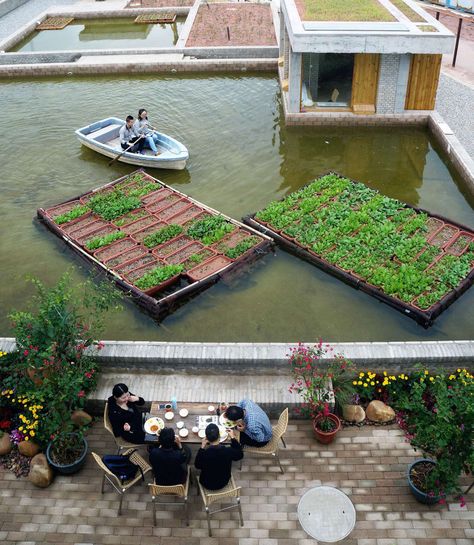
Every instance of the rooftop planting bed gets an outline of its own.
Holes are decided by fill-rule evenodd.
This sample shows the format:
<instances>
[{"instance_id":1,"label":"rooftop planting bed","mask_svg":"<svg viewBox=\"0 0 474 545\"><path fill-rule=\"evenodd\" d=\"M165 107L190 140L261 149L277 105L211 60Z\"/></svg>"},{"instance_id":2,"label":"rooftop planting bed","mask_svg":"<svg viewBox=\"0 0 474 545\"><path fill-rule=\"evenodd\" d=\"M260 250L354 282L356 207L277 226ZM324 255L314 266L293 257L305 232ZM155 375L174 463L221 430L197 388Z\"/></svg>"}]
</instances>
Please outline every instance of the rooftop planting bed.
<instances>
[{"instance_id":1,"label":"rooftop planting bed","mask_svg":"<svg viewBox=\"0 0 474 545\"><path fill-rule=\"evenodd\" d=\"M376 297L428 327L434 319L472 285L474 278L474 232L464 226L385 196L361 183L330 173L318 179L281 200L272 202L264 209L245 219L248 224L270 235L285 248L294 252L348 283Z\"/></svg>"},{"instance_id":2,"label":"rooftop planting bed","mask_svg":"<svg viewBox=\"0 0 474 545\"><path fill-rule=\"evenodd\" d=\"M391 3L398 9L412 22L425 22L425 19L418 13L414 10L403 0L390 0Z\"/></svg>"},{"instance_id":3,"label":"rooftop planting bed","mask_svg":"<svg viewBox=\"0 0 474 545\"><path fill-rule=\"evenodd\" d=\"M155 317L160 318L169 313L177 302L217 281L221 275L255 260L271 247L271 239L262 236L240 223L226 217L162 183L142 171L136 172L61 204L45 209L38 209L38 217L55 233L90 262L94 263L111 275L120 287L134 296L135 300Z\"/></svg>"},{"instance_id":4,"label":"rooftop planting bed","mask_svg":"<svg viewBox=\"0 0 474 545\"><path fill-rule=\"evenodd\" d=\"M397 20L378 0L351 0L351 3L344 0L295 0L301 20L306 21L328 21L381 22L392 22Z\"/></svg>"}]
</instances>

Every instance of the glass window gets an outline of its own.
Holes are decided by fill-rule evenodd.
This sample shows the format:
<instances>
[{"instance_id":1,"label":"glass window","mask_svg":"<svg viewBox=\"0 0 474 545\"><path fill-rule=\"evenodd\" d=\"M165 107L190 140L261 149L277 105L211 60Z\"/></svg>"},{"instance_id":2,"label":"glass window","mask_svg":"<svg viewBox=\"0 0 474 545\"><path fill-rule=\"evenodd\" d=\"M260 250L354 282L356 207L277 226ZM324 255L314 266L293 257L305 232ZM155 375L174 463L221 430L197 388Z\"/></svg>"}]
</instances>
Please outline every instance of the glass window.
<instances>
[{"instance_id":1,"label":"glass window","mask_svg":"<svg viewBox=\"0 0 474 545\"><path fill-rule=\"evenodd\" d=\"M329 53L319 54L309 53L303 55L303 72L302 105L306 107L316 106L321 107L349 107L351 102L352 83L354 64L354 54L333 54Z\"/></svg>"}]
</instances>

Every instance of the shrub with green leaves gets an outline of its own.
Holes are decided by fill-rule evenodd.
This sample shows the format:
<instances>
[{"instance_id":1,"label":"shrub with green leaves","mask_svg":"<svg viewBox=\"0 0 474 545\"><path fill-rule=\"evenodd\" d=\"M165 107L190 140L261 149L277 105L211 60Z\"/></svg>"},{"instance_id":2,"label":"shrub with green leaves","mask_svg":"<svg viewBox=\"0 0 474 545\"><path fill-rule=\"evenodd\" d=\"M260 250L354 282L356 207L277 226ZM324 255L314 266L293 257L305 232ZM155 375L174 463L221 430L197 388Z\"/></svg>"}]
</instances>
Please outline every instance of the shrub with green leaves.
<instances>
[{"instance_id":1,"label":"shrub with green leaves","mask_svg":"<svg viewBox=\"0 0 474 545\"><path fill-rule=\"evenodd\" d=\"M71 221L78 218L83 215L89 212L90 208L85 205L77 205L69 211L63 214L59 215L54 218L54 223L60 225Z\"/></svg>"},{"instance_id":2,"label":"shrub with green leaves","mask_svg":"<svg viewBox=\"0 0 474 545\"><path fill-rule=\"evenodd\" d=\"M211 216L195 222L191 224L187 231L188 235L195 239L200 240L203 244L208 245L212 244L220 240L228 233L234 230L234 226L223 217L224 216Z\"/></svg>"},{"instance_id":3,"label":"shrub with green leaves","mask_svg":"<svg viewBox=\"0 0 474 545\"><path fill-rule=\"evenodd\" d=\"M167 266L157 267L146 273L135 282L135 284L138 288L142 290L146 290L158 285L164 282L170 278L179 274L183 271L183 265L165 265Z\"/></svg>"},{"instance_id":4,"label":"shrub with green leaves","mask_svg":"<svg viewBox=\"0 0 474 545\"><path fill-rule=\"evenodd\" d=\"M149 235L145 238L143 242L146 247L152 248L165 242L177 236L183 232L183 227L179 225L175 224L171 224L158 230L158 231Z\"/></svg>"},{"instance_id":5,"label":"shrub with green leaves","mask_svg":"<svg viewBox=\"0 0 474 545\"><path fill-rule=\"evenodd\" d=\"M90 240L85 244L86 248L92 251L108 245L115 241L126 237L126 233L119 231L111 233L102 236L95 237Z\"/></svg>"},{"instance_id":6,"label":"shrub with green leaves","mask_svg":"<svg viewBox=\"0 0 474 545\"><path fill-rule=\"evenodd\" d=\"M109 221L117 218L141 206L141 202L139 197L125 194L122 190L116 189L114 191L106 193L101 193L91 198L88 204L91 209L102 218Z\"/></svg>"}]
</instances>

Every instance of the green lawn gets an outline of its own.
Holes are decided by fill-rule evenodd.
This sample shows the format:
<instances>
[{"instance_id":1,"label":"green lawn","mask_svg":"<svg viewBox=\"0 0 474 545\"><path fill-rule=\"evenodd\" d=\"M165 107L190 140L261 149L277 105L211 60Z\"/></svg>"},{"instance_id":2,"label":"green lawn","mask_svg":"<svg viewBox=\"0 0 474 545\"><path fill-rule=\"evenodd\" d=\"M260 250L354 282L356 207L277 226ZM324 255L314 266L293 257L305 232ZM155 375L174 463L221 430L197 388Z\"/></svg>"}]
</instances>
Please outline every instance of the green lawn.
<instances>
[{"instance_id":1,"label":"green lawn","mask_svg":"<svg viewBox=\"0 0 474 545\"><path fill-rule=\"evenodd\" d=\"M415 22L425 22L425 19L411 8L402 0L390 0L390 2L404 14L410 21Z\"/></svg>"},{"instance_id":2,"label":"green lawn","mask_svg":"<svg viewBox=\"0 0 474 545\"><path fill-rule=\"evenodd\" d=\"M376 0L299 0L304 9L304 16L301 18L306 21L365 21L389 22L397 20Z\"/></svg>"}]
</instances>

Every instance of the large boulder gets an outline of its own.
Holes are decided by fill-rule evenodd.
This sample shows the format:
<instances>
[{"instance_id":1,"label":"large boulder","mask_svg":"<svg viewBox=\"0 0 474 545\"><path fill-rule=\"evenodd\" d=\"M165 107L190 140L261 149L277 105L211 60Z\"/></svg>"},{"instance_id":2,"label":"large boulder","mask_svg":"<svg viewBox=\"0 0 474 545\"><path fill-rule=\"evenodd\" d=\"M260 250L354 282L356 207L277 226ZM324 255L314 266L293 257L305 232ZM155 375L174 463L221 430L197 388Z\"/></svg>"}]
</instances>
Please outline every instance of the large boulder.
<instances>
[{"instance_id":1,"label":"large boulder","mask_svg":"<svg viewBox=\"0 0 474 545\"><path fill-rule=\"evenodd\" d=\"M21 454L28 457L32 458L33 457L39 453L41 449L40 448L37 444L30 440L26 441L22 441L18 443L18 449L20 453Z\"/></svg>"},{"instance_id":2,"label":"large boulder","mask_svg":"<svg viewBox=\"0 0 474 545\"><path fill-rule=\"evenodd\" d=\"M375 400L370 402L366 410L366 415L369 420L380 423L385 423L391 421L395 418L395 412L392 408L381 401Z\"/></svg>"},{"instance_id":3,"label":"large boulder","mask_svg":"<svg viewBox=\"0 0 474 545\"><path fill-rule=\"evenodd\" d=\"M51 483L54 477L54 473L52 468L50 467L44 454L41 453L36 455L32 458L30 466L30 470L28 478L35 486L39 487L44 488L48 487Z\"/></svg>"},{"instance_id":4,"label":"large boulder","mask_svg":"<svg viewBox=\"0 0 474 545\"><path fill-rule=\"evenodd\" d=\"M0 438L0 455L5 455L10 453L13 447L9 434L5 432Z\"/></svg>"},{"instance_id":5,"label":"large boulder","mask_svg":"<svg viewBox=\"0 0 474 545\"><path fill-rule=\"evenodd\" d=\"M351 422L360 423L365 420L366 416L364 409L359 405L344 405L343 410L343 417L345 421Z\"/></svg>"},{"instance_id":6,"label":"large boulder","mask_svg":"<svg viewBox=\"0 0 474 545\"><path fill-rule=\"evenodd\" d=\"M91 423L92 422L92 418L89 414L82 410L77 410L72 413L71 418L75 426L80 427L85 426Z\"/></svg>"}]
</instances>

